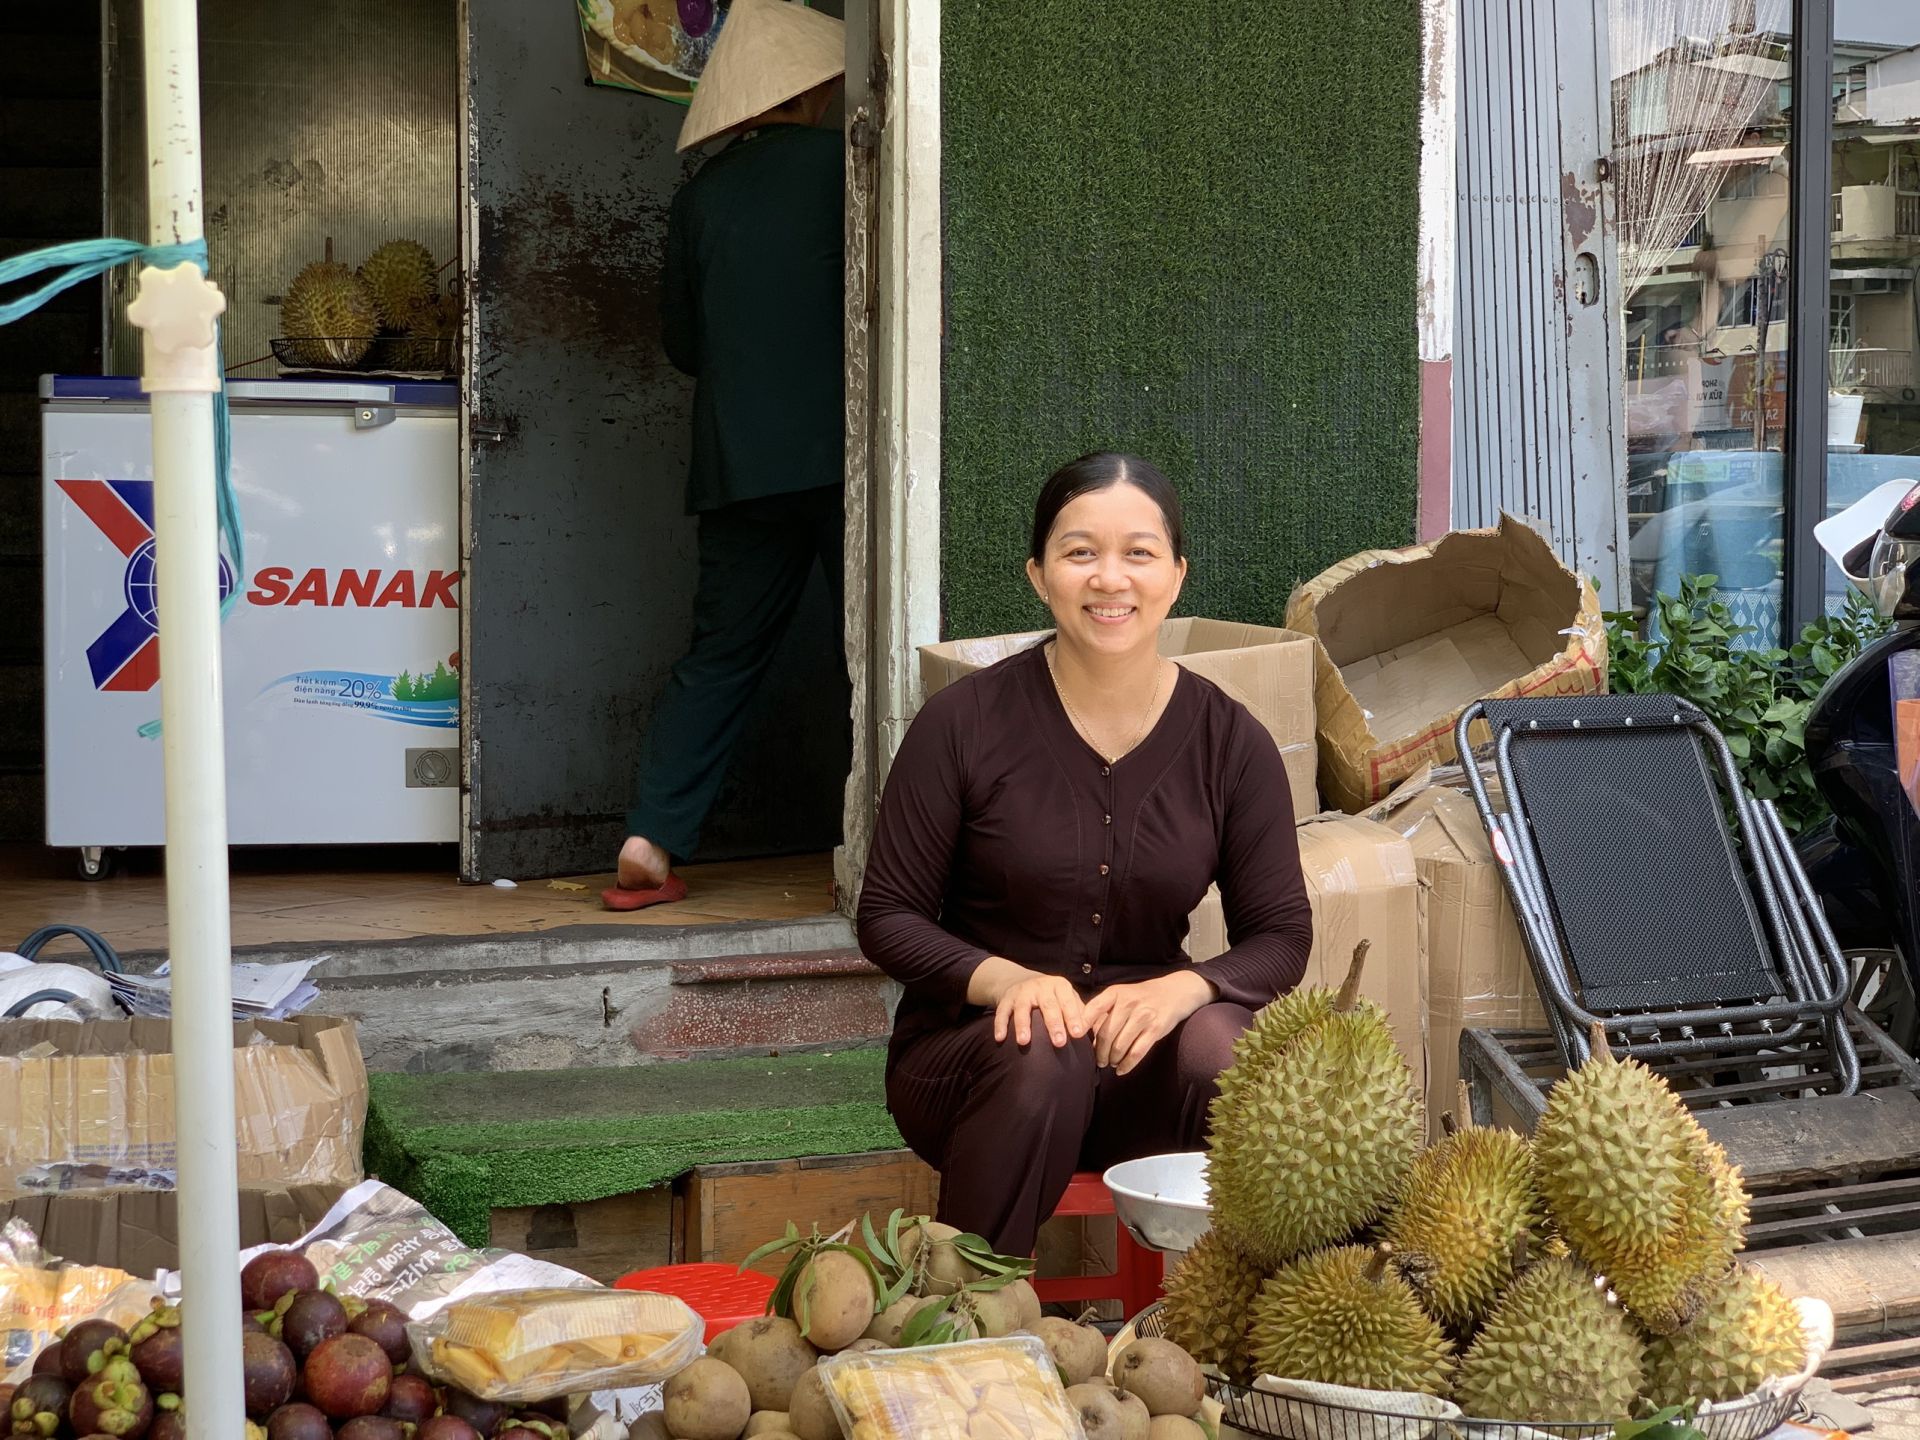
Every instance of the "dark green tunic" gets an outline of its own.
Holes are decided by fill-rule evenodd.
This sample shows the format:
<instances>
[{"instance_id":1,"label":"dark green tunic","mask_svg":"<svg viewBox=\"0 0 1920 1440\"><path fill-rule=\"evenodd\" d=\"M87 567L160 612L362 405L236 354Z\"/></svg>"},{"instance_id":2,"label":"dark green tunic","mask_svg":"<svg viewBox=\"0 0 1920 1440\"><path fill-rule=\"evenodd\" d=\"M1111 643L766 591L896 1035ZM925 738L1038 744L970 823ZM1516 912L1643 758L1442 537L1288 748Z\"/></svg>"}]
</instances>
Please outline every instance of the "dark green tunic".
<instances>
[{"instance_id":1,"label":"dark green tunic","mask_svg":"<svg viewBox=\"0 0 1920 1440\"><path fill-rule=\"evenodd\" d=\"M844 160L839 131L780 124L748 133L708 161L676 194L670 212L663 304L663 335L667 356L696 380L687 509L694 514L745 500L841 484L844 453Z\"/></svg>"}]
</instances>

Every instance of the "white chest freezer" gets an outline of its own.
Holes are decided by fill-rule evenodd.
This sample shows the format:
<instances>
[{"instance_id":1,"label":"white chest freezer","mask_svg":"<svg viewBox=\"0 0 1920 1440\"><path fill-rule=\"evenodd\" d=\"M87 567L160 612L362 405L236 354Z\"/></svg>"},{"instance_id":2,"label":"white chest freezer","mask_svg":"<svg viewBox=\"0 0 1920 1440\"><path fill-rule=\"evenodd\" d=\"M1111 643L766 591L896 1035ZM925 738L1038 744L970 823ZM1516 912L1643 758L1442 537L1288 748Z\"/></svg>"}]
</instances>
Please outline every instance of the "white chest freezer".
<instances>
[{"instance_id":1,"label":"white chest freezer","mask_svg":"<svg viewBox=\"0 0 1920 1440\"><path fill-rule=\"evenodd\" d=\"M455 841L458 826L459 608L457 390L447 383L271 380L232 382L233 475L244 536L243 575L223 551L217 585L241 595L222 627L229 831L235 845ZM163 843L160 686L166 683L154 610L153 475L147 402L133 379L50 377L42 380L48 844L83 848Z\"/></svg>"}]
</instances>

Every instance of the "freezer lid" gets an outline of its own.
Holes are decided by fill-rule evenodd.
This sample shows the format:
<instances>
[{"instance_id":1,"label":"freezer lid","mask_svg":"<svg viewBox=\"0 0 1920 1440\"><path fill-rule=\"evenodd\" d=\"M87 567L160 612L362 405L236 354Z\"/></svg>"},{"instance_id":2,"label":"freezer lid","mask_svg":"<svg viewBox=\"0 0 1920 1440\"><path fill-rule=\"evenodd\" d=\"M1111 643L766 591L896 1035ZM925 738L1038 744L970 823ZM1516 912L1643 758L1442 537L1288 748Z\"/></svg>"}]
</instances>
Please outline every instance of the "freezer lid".
<instances>
[{"instance_id":1,"label":"freezer lid","mask_svg":"<svg viewBox=\"0 0 1920 1440\"><path fill-rule=\"evenodd\" d=\"M368 380L248 379L228 381L227 390L230 401L284 404L376 404L388 406L450 409L458 406L459 390L456 383L368 378ZM144 402L146 396L137 377L44 375L40 381L40 398L49 401Z\"/></svg>"}]
</instances>

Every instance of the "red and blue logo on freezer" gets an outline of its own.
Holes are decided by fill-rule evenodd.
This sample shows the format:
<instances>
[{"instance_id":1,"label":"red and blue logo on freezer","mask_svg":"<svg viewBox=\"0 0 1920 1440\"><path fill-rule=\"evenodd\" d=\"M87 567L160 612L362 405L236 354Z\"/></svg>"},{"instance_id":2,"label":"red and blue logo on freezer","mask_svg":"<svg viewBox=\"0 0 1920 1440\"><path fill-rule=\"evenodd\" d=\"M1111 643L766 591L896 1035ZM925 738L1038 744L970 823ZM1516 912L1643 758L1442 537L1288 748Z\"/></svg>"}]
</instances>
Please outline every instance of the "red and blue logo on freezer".
<instances>
[{"instance_id":1,"label":"red and blue logo on freezer","mask_svg":"<svg viewBox=\"0 0 1920 1440\"><path fill-rule=\"evenodd\" d=\"M87 655L93 682L98 691L149 691L160 679L156 596L153 482L149 480L69 479L55 483L127 560L122 584L127 608L88 646ZM234 574L225 556L219 558L219 596L223 602L234 588Z\"/></svg>"}]
</instances>

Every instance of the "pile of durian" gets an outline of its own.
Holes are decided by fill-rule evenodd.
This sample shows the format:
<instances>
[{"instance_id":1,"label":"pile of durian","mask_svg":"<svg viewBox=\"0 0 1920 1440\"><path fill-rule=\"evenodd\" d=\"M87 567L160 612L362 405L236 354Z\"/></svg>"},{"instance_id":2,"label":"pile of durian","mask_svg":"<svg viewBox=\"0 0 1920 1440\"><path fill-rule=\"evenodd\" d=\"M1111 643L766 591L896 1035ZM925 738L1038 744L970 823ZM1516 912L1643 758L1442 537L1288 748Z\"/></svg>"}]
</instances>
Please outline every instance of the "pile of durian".
<instances>
[{"instance_id":1,"label":"pile of durian","mask_svg":"<svg viewBox=\"0 0 1920 1440\"><path fill-rule=\"evenodd\" d=\"M1741 1177L1664 1081L1637 1061L1615 1059L1597 1027L1591 1060L1555 1085L1533 1138L1465 1122L1427 1149L1421 1099L1380 1007L1357 997L1366 944L1341 989L1297 991L1265 1008L1239 1042L1211 1112L1209 1171L1213 1226L1168 1278L1164 1314L1167 1335L1199 1360L1242 1384L1256 1375L1452 1398L1470 1418L1540 1422L1616 1421L1661 1407L1733 1400L1804 1367L1809 1344L1798 1309L1769 1279L1736 1263L1749 1210Z\"/></svg>"},{"instance_id":2,"label":"pile of durian","mask_svg":"<svg viewBox=\"0 0 1920 1440\"><path fill-rule=\"evenodd\" d=\"M325 258L304 266L281 299L281 329L294 364L317 368L354 368L365 363L376 344L384 339L380 363L397 370L438 371L446 367L445 341L458 333L460 311L456 297L439 292L437 267L430 250L413 239L393 239L377 247L356 270L334 260L331 240L326 243Z\"/></svg>"}]
</instances>

